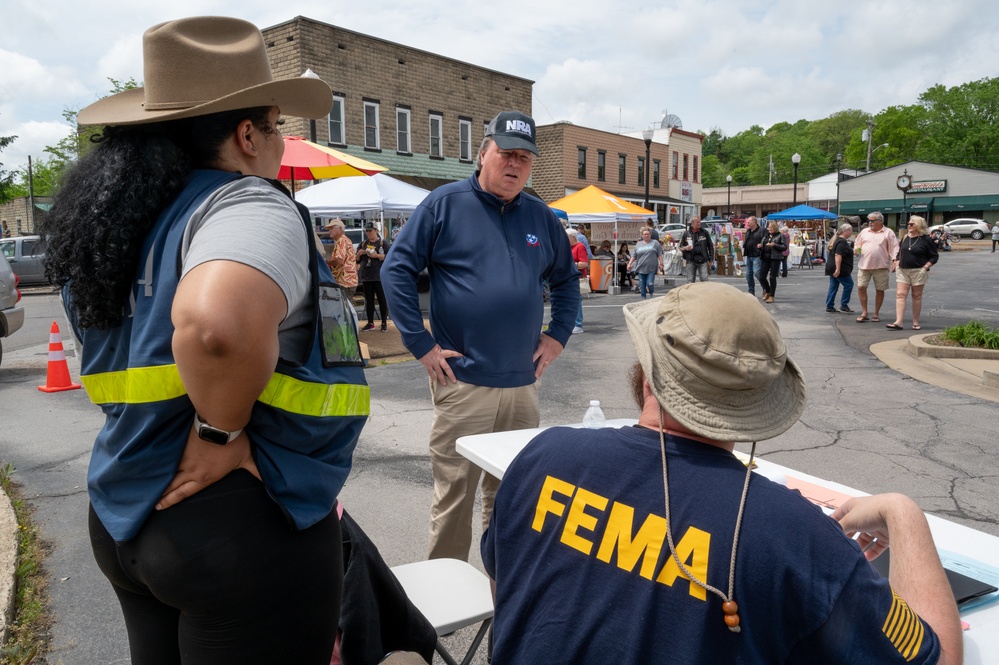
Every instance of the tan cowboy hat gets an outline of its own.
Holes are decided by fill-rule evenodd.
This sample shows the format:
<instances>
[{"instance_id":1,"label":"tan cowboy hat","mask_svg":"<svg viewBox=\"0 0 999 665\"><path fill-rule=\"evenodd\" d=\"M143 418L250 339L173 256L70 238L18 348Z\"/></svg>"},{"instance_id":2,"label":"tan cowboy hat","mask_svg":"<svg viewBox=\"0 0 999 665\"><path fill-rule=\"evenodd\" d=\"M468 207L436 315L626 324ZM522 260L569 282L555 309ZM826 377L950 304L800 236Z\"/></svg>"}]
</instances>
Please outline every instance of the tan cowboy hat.
<instances>
[{"instance_id":1,"label":"tan cowboy hat","mask_svg":"<svg viewBox=\"0 0 999 665\"><path fill-rule=\"evenodd\" d=\"M805 406L806 388L800 369L788 356L777 323L756 298L729 285L714 282L701 282L674 288L665 297L641 301L624 307L625 318L647 382L663 409L677 421L694 433L719 441L759 441L775 437L787 430L798 420Z\"/></svg>"},{"instance_id":2,"label":"tan cowboy hat","mask_svg":"<svg viewBox=\"0 0 999 665\"><path fill-rule=\"evenodd\" d=\"M194 117L225 111L264 106L279 106L283 115L313 118L327 115L332 105L332 90L322 79L300 78L274 81L262 34L253 24L240 19L224 17L192 17L158 24L144 32L143 40L144 86L101 99L80 111L78 121L80 125L131 125Z\"/></svg>"}]
</instances>

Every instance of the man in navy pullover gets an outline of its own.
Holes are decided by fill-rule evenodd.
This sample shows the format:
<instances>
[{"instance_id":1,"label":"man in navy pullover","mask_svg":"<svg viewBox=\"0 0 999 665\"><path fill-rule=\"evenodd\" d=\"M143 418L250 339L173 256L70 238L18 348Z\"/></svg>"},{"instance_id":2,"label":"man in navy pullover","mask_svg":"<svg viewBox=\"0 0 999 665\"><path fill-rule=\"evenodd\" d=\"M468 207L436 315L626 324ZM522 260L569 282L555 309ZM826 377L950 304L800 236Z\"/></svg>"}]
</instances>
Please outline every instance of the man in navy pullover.
<instances>
[{"instance_id":1,"label":"man in navy pullover","mask_svg":"<svg viewBox=\"0 0 999 665\"><path fill-rule=\"evenodd\" d=\"M552 211L540 200L523 192L537 151L534 120L528 116L514 111L500 113L489 124L477 158L476 171L470 178L436 188L414 212L389 252L380 274L389 304L407 349L427 368L435 411L429 442L434 478L429 557L468 558L474 497L482 470L456 452L455 441L461 436L538 426L540 417L536 382L560 353L570 337L579 304L578 274L564 229ZM425 267L430 275L431 331L425 329L417 292L417 277ZM498 481L487 473L482 480L483 527L487 526ZM552 319L544 333L542 285L549 282Z\"/></svg>"}]
</instances>

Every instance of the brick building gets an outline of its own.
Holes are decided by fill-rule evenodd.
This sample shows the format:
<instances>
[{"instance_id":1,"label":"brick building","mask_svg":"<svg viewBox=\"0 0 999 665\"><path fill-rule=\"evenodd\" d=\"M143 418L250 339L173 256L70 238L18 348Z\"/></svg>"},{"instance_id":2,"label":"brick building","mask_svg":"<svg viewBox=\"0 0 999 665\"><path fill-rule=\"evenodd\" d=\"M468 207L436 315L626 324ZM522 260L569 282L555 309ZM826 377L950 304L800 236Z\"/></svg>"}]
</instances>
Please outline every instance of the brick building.
<instances>
[{"instance_id":1,"label":"brick building","mask_svg":"<svg viewBox=\"0 0 999 665\"><path fill-rule=\"evenodd\" d=\"M34 210L31 206L31 199L27 197L16 197L0 205L0 232L4 237L11 236L31 235L35 233L36 226L51 205L51 199L43 197L34 197Z\"/></svg>"},{"instance_id":2,"label":"brick building","mask_svg":"<svg viewBox=\"0 0 999 665\"><path fill-rule=\"evenodd\" d=\"M313 122L299 118L289 118L282 130L285 135L299 135L388 167L392 175L427 188L471 175L474 159L488 121L503 109L531 113L533 81L469 64L299 16L289 21L263 30L273 74L279 79L297 77L310 69L333 88L334 106L329 118Z\"/></svg>"},{"instance_id":3,"label":"brick building","mask_svg":"<svg viewBox=\"0 0 999 665\"><path fill-rule=\"evenodd\" d=\"M649 209L654 210L662 223L684 223L695 213L701 194L701 135L674 128L655 128L650 148L650 165L646 165L646 147L641 134L617 134L571 124L566 121L538 127L539 156L535 163L532 178L532 187L543 200L550 202L591 185L639 205L644 205L645 177L649 177Z\"/></svg>"}]
</instances>

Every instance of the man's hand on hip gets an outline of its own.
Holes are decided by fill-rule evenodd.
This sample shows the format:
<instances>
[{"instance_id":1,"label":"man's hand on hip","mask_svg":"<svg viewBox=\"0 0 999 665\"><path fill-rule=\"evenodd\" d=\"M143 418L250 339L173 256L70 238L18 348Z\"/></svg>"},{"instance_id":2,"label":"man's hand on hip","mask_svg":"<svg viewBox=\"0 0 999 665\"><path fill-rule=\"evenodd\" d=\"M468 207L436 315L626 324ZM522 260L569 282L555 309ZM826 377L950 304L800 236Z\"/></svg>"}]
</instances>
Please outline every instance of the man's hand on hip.
<instances>
[{"instance_id":1,"label":"man's hand on hip","mask_svg":"<svg viewBox=\"0 0 999 665\"><path fill-rule=\"evenodd\" d=\"M457 383L457 380L447 361L448 358L463 357L462 353L452 350L444 350L439 345L435 345L431 350L419 359L426 369L431 379L437 381L442 385L446 385L449 378L452 383Z\"/></svg>"},{"instance_id":2,"label":"man's hand on hip","mask_svg":"<svg viewBox=\"0 0 999 665\"><path fill-rule=\"evenodd\" d=\"M547 334L541 333L538 345L533 355L533 360L536 367L535 374L535 378L539 379L549 366L560 354L564 347L556 340Z\"/></svg>"}]
</instances>

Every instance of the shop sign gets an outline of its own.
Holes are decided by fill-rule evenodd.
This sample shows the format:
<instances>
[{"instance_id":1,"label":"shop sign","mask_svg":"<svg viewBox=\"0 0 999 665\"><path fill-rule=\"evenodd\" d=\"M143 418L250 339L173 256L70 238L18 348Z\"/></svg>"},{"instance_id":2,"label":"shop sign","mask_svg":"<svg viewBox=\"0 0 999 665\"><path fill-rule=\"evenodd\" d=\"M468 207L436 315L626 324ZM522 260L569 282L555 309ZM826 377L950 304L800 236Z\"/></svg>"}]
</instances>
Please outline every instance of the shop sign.
<instances>
[{"instance_id":1,"label":"shop sign","mask_svg":"<svg viewBox=\"0 0 999 665\"><path fill-rule=\"evenodd\" d=\"M931 181L914 181L912 187L909 189L907 194L910 196L926 193L936 193L945 192L947 181L945 180L933 180Z\"/></svg>"},{"instance_id":2,"label":"shop sign","mask_svg":"<svg viewBox=\"0 0 999 665\"><path fill-rule=\"evenodd\" d=\"M689 202L692 201L692 186L691 182L685 180L681 182L681 200Z\"/></svg>"}]
</instances>

